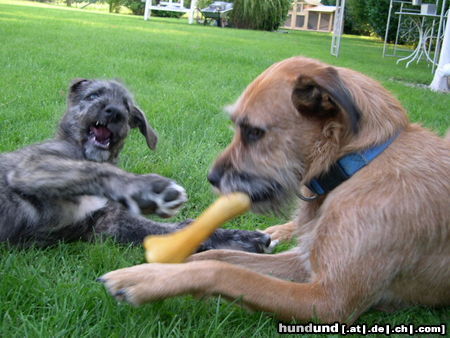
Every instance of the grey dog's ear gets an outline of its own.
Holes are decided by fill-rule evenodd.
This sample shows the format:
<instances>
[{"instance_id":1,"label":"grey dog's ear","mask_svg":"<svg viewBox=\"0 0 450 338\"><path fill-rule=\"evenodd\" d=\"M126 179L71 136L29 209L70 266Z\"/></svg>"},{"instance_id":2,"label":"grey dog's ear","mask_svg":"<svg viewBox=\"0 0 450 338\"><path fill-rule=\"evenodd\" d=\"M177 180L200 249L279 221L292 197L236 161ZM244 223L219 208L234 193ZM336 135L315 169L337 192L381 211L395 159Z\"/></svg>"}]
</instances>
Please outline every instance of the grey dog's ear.
<instances>
[{"instance_id":1,"label":"grey dog's ear","mask_svg":"<svg viewBox=\"0 0 450 338\"><path fill-rule=\"evenodd\" d=\"M140 132L145 136L148 147L153 150L156 149L158 138L156 133L154 129L150 125L147 120L144 113L137 107L133 105L131 109L130 115L129 124L131 128L139 128Z\"/></svg>"},{"instance_id":2,"label":"grey dog's ear","mask_svg":"<svg viewBox=\"0 0 450 338\"><path fill-rule=\"evenodd\" d=\"M69 89L69 100L71 100L71 101L77 97L80 91L86 84L90 83L90 80L82 78L77 78L72 80Z\"/></svg>"},{"instance_id":3,"label":"grey dog's ear","mask_svg":"<svg viewBox=\"0 0 450 338\"><path fill-rule=\"evenodd\" d=\"M351 129L354 134L358 132L361 113L348 90L340 78L336 69L332 67L328 67L318 70L312 75L300 75L297 79L291 96L293 104L300 113L309 117L323 119L336 117L340 114L344 114L346 119L349 123Z\"/></svg>"},{"instance_id":4,"label":"grey dog's ear","mask_svg":"<svg viewBox=\"0 0 450 338\"><path fill-rule=\"evenodd\" d=\"M70 86L70 90L76 90L81 84L90 82L90 80L83 78L76 78L72 80Z\"/></svg>"}]
</instances>

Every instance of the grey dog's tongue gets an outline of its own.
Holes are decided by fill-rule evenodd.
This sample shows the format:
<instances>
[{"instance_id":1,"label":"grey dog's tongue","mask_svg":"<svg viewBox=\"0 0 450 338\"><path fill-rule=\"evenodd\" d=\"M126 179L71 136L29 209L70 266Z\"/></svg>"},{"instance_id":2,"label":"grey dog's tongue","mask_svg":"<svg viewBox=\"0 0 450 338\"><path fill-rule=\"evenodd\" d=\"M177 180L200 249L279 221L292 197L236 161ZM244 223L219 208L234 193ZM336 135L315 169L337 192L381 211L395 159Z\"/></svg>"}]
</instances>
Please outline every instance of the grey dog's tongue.
<instances>
[{"instance_id":1,"label":"grey dog's tongue","mask_svg":"<svg viewBox=\"0 0 450 338\"><path fill-rule=\"evenodd\" d=\"M112 134L110 130L107 128L103 126L98 126L100 127L91 127L91 131L94 133L95 137L98 142L103 142L110 138L111 134Z\"/></svg>"}]
</instances>

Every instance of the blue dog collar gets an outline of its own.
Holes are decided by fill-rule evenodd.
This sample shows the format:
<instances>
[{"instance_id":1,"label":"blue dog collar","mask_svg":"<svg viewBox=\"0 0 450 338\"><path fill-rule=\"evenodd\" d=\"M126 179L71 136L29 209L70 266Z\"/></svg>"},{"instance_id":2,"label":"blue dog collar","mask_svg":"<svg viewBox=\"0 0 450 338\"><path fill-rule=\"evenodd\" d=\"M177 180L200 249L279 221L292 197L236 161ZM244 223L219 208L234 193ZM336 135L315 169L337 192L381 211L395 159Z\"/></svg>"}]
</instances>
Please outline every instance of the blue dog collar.
<instances>
[{"instance_id":1,"label":"blue dog collar","mask_svg":"<svg viewBox=\"0 0 450 338\"><path fill-rule=\"evenodd\" d=\"M311 180L306 186L317 195L323 195L329 192L352 176L357 172L367 165L378 156L398 137L399 133L398 133L384 143L360 152L351 153L340 158L337 162L333 164L327 172Z\"/></svg>"}]
</instances>

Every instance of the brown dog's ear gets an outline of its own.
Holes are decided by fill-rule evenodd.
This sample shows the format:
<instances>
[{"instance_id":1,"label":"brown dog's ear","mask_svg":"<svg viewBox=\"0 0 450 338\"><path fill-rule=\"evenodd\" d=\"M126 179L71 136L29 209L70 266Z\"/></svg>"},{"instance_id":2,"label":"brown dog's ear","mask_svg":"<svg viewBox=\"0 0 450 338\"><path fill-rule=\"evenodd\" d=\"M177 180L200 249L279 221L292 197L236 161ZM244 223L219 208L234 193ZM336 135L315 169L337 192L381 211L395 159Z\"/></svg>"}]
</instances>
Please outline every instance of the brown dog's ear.
<instances>
[{"instance_id":1,"label":"brown dog's ear","mask_svg":"<svg viewBox=\"0 0 450 338\"><path fill-rule=\"evenodd\" d=\"M145 136L148 147L153 150L156 149L158 138L156 133L154 129L150 125L147 121L144 113L137 107L133 105L131 109L130 115L129 124L131 128L139 128L140 132Z\"/></svg>"},{"instance_id":2,"label":"brown dog's ear","mask_svg":"<svg viewBox=\"0 0 450 338\"><path fill-rule=\"evenodd\" d=\"M361 115L360 111L356 105L350 93L341 80L336 70L331 67L323 68L317 75L300 75L297 79L291 96L293 104L300 113L308 117L322 119L335 117L339 114L345 114L346 118L349 122L352 131L356 134L359 128L359 122Z\"/></svg>"}]
</instances>

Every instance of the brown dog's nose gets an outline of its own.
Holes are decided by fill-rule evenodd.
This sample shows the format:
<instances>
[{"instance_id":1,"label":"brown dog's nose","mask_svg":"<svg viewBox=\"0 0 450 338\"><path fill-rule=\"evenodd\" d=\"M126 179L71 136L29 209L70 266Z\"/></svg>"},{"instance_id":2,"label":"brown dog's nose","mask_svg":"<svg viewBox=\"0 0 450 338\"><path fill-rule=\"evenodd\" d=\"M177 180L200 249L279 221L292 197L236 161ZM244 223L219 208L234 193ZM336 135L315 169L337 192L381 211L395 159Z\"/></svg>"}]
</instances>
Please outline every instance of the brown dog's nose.
<instances>
[{"instance_id":1,"label":"brown dog's nose","mask_svg":"<svg viewBox=\"0 0 450 338\"><path fill-rule=\"evenodd\" d=\"M223 174L223 170L215 168L209 172L209 173L207 177L208 180L214 187L219 188L220 186L220 182Z\"/></svg>"}]
</instances>

